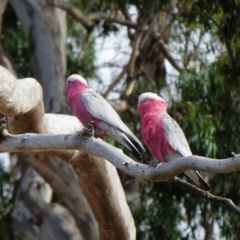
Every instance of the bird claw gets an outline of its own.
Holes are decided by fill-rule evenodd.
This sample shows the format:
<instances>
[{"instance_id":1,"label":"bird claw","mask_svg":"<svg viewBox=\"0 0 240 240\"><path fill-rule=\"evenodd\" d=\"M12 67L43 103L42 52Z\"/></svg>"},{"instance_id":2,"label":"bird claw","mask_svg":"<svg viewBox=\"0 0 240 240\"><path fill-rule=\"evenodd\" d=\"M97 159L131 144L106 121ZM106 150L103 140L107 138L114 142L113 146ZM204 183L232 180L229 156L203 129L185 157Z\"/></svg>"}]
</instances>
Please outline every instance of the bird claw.
<instances>
[{"instance_id":1,"label":"bird claw","mask_svg":"<svg viewBox=\"0 0 240 240\"><path fill-rule=\"evenodd\" d=\"M95 132L94 127L94 121L90 121L84 128L82 134L82 136L90 138L91 137L93 137Z\"/></svg>"},{"instance_id":2,"label":"bird claw","mask_svg":"<svg viewBox=\"0 0 240 240\"><path fill-rule=\"evenodd\" d=\"M235 157L237 155L233 152L231 152L232 158L233 160Z\"/></svg>"},{"instance_id":3,"label":"bird claw","mask_svg":"<svg viewBox=\"0 0 240 240\"><path fill-rule=\"evenodd\" d=\"M8 120L7 116L4 116L4 117L0 119L0 131L1 131L6 128L7 128Z\"/></svg>"},{"instance_id":4,"label":"bird claw","mask_svg":"<svg viewBox=\"0 0 240 240\"><path fill-rule=\"evenodd\" d=\"M153 167L153 168L157 169L164 163L161 162L159 163L153 163L149 165L149 167Z\"/></svg>"},{"instance_id":5,"label":"bird claw","mask_svg":"<svg viewBox=\"0 0 240 240\"><path fill-rule=\"evenodd\" d=\"M145 163L144 162L143 156L141 156L137 158L137 161L141 163Z\"/></svg>"},{"instance_id":6,"label":"bird claw","mask_svg":"<svg viewBox=\"0 0 240 240\"><path fill-rule=\"evenodd\" d=\"M6 137L6 136L10 136L10 134L8 132L6 128L7 128L8 120L7 116L4 116L4 117L0 119L0 134Z\"/></svg>"}]
</instances>

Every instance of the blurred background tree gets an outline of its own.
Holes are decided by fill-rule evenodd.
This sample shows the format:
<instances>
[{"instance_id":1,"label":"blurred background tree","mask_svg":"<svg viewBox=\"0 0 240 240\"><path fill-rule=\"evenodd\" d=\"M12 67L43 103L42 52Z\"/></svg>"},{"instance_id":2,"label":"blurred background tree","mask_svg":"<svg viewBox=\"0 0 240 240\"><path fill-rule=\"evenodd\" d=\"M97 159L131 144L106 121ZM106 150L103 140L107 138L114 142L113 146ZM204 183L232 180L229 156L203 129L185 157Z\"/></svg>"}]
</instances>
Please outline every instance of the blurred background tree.
<instances>
[{"instance_id":1,"label":"blurred background tree","mask_svg":"<svg viewBox=\"0 0 240 240\"><path fill-rule=\"evenodd\" d=\"M0 58L0 64L15 72L20 77L34 76L42 84L45 96L45 107L48 112L71 113L64 92L65 78L72 73L78 73L84 76L97 91L104 95L121 115L124 121L140 139L140 120L136 108L138 95L143 92L152 91L161 95L167 100L171 116L176 119L183 129L194 154L208 157L221 158L229 157L232 152L240 153L240 141L239 137L240 125L240 98L239 94L240 84L240 53L240 2L217 0L210 1L168 0L161 1L127 0L82 1L72 0L66 2L61 0L51 1L42 0L35 4L33 0L7 1L2 0L0 5L6 3L6 9L2 10ZM223 207L201 199L170 183L152 183L139 181L119 172L135 220L138 239L237 239L239 235L239 217ZM7 172L0 168L0 217L1 239L19 239L10 229L10 216L14 193L17 188L17 181L13 181L12 171ZM230 198L239 206L240 184L238 173L220 175L206 175L214 194ZM44 26L46 19L53 21L52 27L45 36L37 27ZM148 152L145 157L147 163L154 161ZM6 186L10 186L15 190L6 192ZM24 8L28 14L28 21L23 13ZM40 20L34 20L32 16L38 16ZM37 15L30 15L31 10ZM29 22L36 30L29 27ZM59 28L53 25L59 23ZM66 16L66 23L62 22ZM42 39L46 41L45 46Z\"/></svg>"}]
</instances>

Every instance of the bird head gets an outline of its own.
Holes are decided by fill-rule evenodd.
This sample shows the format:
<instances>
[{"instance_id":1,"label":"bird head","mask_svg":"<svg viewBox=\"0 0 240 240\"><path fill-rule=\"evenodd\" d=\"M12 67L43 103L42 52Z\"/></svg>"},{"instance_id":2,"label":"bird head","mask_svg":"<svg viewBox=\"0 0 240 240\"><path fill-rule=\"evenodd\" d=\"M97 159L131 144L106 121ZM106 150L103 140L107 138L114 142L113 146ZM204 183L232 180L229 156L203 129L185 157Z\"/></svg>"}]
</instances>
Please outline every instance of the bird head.
<instances>
[{"instance_id":1,"label":"bird head","mask_svg":"<svg viewBox=\"0 0 240 240\"><path fill-rule=\"evenodd\" d=\"M141 94L138 99L138 110L140 113L140 115L144 115L149 112L156 113L166 112L166 103L164 99L159 96L155 93L150 92L146 92L146 93Z\"/></svg>"},{"instance_id":2,"label":"bird head","mask_svg":"<svg viewBox=\"0 0 240 240\"><path fill-rule=\"evenodd\" d=\"M138 99L138 106L144 103L152 101L157 101L165 103L165 100L159 96L155 93L150 92L146 92L146 93L141 94Z\"/></svg>"},{"instance_id":3,"label":"bird head","mask_svg":"<svg viewBox=\"0 0 240 240\"><path fill-rule=\"evenodd\" d=\"M69 85L75 83L86 85L87 85L87 81L81 76L77 74L73 74L71 75L67 78L66 85Z\"/></svg>"},{"instance_id":4,"label":"bird head","mask_svg":"<svg viewBox=\"0 0 240 240\"><path fill-rule=\"evenodd\" d=\"M71 75L67 78L66 85L66 92L69 94L76 91L81 91L85 89L88 89L89 87L86 80L81 76L77 74L73 74Z\"/></svg>"}]
</instances>

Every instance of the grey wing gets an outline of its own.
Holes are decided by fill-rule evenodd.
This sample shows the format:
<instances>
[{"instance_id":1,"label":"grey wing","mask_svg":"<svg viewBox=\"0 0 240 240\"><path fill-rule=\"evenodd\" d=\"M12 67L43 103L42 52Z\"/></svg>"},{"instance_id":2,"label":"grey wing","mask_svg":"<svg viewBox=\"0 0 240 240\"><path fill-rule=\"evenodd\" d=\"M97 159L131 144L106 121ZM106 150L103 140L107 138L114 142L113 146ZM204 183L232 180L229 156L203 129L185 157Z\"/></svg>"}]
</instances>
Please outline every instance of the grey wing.
<instances>
[{"instance_id":1,"label":"grey wing","mask_svg":"<svg viewBox=\"0 0 240 240\"><path fill-rule=\"evenodd\" d=\"M94 91L92 90L86 90L82 95L82 100L84 103L89 113L91 113L94 117L99 119L114 127L124 131L128 132L130 131L127 126L123 123L120 117L117 113L105 99L100 95Z\"/></svg>"},{"instance_id":2,"label":"grey wing","mask_svg":"<svg viewBox=\"0 0 240 240\"><path fill-rule=\"evenodd\" d=\"M169 116L168 114L165 114L161 116L163 120L163 126L168 142L172 148L176 151L177 151L183 156L191 156L192 154L188 143L184 134L182 130L176 121Z\"/></svg>"},{"instance_id":3,"label":"grey wing","mask_svg":"<svg viewBox=\"0 0 240 240\"><path fill-rule=\"evenodd\" d=\"M122 121L120 117L106 100L100 95L92 90L86 90L82 95L82 100L86 107L89 113L90 113L96 118L101 120L109 126L110 126L109 132L108 133L109 137L111 137L119 142L124 145L132 151L134 156L138 159L142 159L142 155L145 151L145 150L141 143L134 135L130 130Z\"/></svg>"}]
</instances>

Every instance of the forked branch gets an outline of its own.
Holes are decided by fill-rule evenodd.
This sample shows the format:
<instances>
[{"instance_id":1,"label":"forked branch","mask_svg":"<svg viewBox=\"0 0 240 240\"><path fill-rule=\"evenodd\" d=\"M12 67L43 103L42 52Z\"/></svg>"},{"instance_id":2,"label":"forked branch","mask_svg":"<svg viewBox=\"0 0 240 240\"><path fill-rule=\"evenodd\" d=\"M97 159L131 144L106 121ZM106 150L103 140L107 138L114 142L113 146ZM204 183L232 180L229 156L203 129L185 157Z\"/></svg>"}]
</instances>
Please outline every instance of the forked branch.
<instances>
[{"instance_id":1,"label":"forked branch","mask_svg":"<svg viewBox=\"0 0 240 240\"><path fill-rule=\"evenodd\" d=\"M99 139L93 138L93 126L90 124L81 131L74 134L28 134L10 135L6 130L1 132L0 141L0 152L37 152L41 153L50 151L52 155L60 149L72 149L79 150L79 149L102 158L106 159L126 174L142 179L156 182L173 180L174 184L182 187L207 200L226 206L235 213L240 214L240 210L230 199L219 197L204 191L189 183L175 176L189 169L199 170L214 173L226 173L240 170L240 155L235 155L230 158L220 160L207 158L198 156L183 157L175 161L163 164L158 168L137 162L125 155L121 150L110 145Z\"/></svg>"},{"instance_id":2,"label":"forked branch","mask_svg":"<svg viewBox=\"0 0 240 240\"><path fill-rule=\"evenodd\" d=\"M240 215L240 208L235 205L231 199L220 197L212 194L203 190L202 190L194 185L191 184L177 177L174 177L173 183L183 188L184 188L190 192L194 193L194 194L211 202L226 206L227 207L232 211L237 214Z\"/></svg>"},{"instance_id":3,"label":"forked branch","mask_svg":"<svg viewBox=\"0 0 240 240\"><path fill-rule=\"evenodd\" d=\"M240 170L240 154L232 156L234 157L219 160L217 159L212 159L195 155L181 158L176 161L165 163L163 163L160 167L156 168L133 160L127 156L119 149L99 139L98 140L85 132L90 130L83 129L83 130L74 134L34 134L30 133L15 135L10 135L4 131L1 137L0 152L39 152L37 153L50 152L53 154L61 149L71 149L84 151L106 159L122 171L129 175L143 179L157 182L162 181L171 181L177 175L187 170L193 169L212 173L226 173Z\"/></svg>"}]
</instances>

